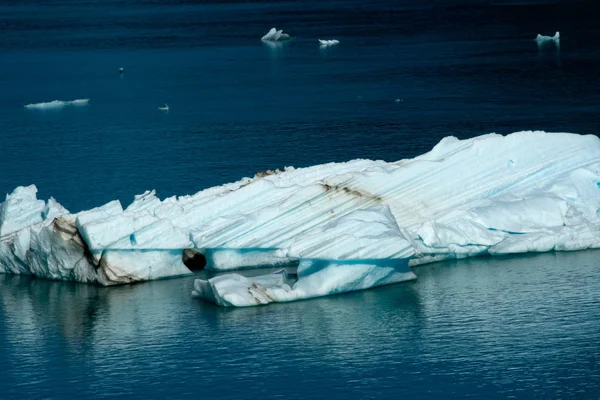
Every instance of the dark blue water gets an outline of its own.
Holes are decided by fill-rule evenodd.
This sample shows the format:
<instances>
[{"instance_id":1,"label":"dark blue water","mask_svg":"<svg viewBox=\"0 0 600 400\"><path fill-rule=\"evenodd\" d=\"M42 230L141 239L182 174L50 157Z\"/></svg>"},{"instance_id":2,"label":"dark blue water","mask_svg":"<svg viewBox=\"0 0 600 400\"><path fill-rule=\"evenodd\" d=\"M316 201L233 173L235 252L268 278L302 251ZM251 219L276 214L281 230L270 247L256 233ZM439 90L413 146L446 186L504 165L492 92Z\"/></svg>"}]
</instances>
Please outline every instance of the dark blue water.
<instances>
[{"instance_id":1,"label":"dark blue water","mask_svg":"<svg viewBox=\"0 0 600 400\"><path fill-rule=\"evenodd\" d=\"M455 263L442 263L419 268L416 282L314 300L244 309L227 309L190 298L193 277L110 288L0 275L0 396L4 399L138 398L233 399L279 398L294 399L387 399L410 398L478 399L535 398L597 399L600 393L600 259L597 251L573 253L556 253L508 258L481 258Z\"/></svg>"},{"instance_id":2,"label":"dark blue water","mask_svg":"<svg viewBox=\"0 0 600 400\"><path fill-rule=\"evenodd\" d=\"M0 193L10 192L15 186L36 183L43 199L53 196L74 212L118 198L127 203L138 193L155 188L161 197L188 194L268 169L362 158L396 160L424 153L447 134L465 138L485 133L537 129L597 134L600 130L600 26L595 1L232 1L213 3L188 0L20 1L0 2ZM314 398L600 398L600 272L597 252L466 261L421 267L417 282L329 298L250 309L226 310L190 298L192 278L105 289L82 285L0 275L0 398ZM43 111L24 109L24 104L89 97L90 105ZM259 40L273 25L293 35L293 41L274 49ZM561 48L539 49L533 40L538 33L550 35L561 31ZM339 38L340 45L324 50L318 48L317 38ZM156 109L166 103L172 108L167 114Z\"/></svg>"},{"instance_id":3,"label":"dark blue water","mask_svg":"<svg viewBox=\"0 0 600 400\"><path fill-rule=\"evenodd\" d=\"M422 154L447 134L465 138L491 132L508 133L526 128L596 134L600 131L600 30L594 1L317 1L232 1L215 3L187 0L26 1L0 3L0 193L10 192L15 186L36 183L42 197L53 196L73 211L94 207L116 198L128 203L136 193L155 188L161 197L186 194L248 176L260 170L363 158L394 160ZM44 111L23 109L24 104L89 97L90 106ZM293 42L273 50L259 40L273 25L293 35ZM558 29L562 36L560 53L551 48L540 51L533 40L538 33L551 35ZM325 51L319 49L317 38L338 38L342 43ZM156 109L166 102L172 107L168 115ZM116 72L119 67L126 68L123 77Z\"/></svg>"}]
</instances>

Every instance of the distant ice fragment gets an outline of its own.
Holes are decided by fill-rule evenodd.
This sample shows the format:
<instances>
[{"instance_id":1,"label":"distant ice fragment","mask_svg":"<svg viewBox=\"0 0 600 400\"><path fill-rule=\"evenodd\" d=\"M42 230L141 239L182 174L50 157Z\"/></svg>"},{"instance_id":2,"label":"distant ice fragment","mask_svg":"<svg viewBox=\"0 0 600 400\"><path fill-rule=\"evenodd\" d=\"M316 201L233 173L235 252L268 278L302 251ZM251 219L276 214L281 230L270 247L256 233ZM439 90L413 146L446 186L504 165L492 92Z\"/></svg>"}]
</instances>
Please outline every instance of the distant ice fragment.
<instances>
[{"instance_id":1,"label":"distant ice fragment","mask_svg":"<svg viewBox=\"0 0 600 400\"><path fill-rule=\"evenodd\" d=\"M328 40L318 39L319 42L321 47L327 47L339 44L339 40L334 39Z\"/></svg>"},{"instance_id":2,"label":"distant ice fragment","mask_svg":"<svg viewBox=\"0 0 600 400\"><path fill-rule=\"evenodd\" d=\"M557 31L554 36L543 36L545 35L538 34L535 40L537 42L538 46L541 46L551 44L555 44L557 47L560 46L560 33Z\"/></svg>"},{"instance_id":3,"label":"distant ice fragment","mask_svg":"<svg viewBox=\"0 0 600 400\"><path fill-rule=\"evenodd\" d=\"M283 30L278 30L275 28L271 28L271 30L260 39L263 41L274 42L287 40L290 39L290 36L282 31Z\"/></svg>"},{"instance_id":4,"label":"distant ice fragment","mask_svg":"<svg viewBox=\"0 0 600 400\"><path fill-rule=\"evenodd\" d=\"M165 103L163 107L158 107L159 110L163 111L167 111L167 112L169 111L169 107L168 104Z\"/></svg>"},{"instance_id":5,"label":"distant ice fragment","mask_svg":"<svg viewBox=\"0 0 600 400\"><path fill-rule=\"evenodd\" d=\"M30 109L50 109L61 108L67 106L73 105L74 106L78 106L87 105L90 99L77 99L72 101L65 101L55 100L50 102L36 103L26 105L23 107Z\"/></svg>"}]
</instances>

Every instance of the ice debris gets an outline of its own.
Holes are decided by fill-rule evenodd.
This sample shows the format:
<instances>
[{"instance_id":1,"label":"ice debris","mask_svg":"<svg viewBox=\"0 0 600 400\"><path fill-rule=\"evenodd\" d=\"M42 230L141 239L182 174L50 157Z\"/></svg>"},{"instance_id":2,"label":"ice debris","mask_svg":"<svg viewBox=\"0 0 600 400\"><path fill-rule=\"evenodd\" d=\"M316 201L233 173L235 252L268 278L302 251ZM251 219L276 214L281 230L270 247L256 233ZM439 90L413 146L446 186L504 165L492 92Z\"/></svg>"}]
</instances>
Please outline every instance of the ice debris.
<instances>
[{"instance_id":1,"label":"ice debris","mask_svg":"<svg viewBox=\"0 0 600 400\"><path fill-rule=\"evenodd\" d=\"M339 40L334 39L328 40L318 39L319 42L321 47L327 47L339 44Z\"/></svg>"},{"instance_id":2,"label":"ice debris","mask_svg":"<svg viewBox=\"0 0 600 400\"><path fill-rule=\"evenodd\" d=\"M285 33L284 34L282 30L278 30L275 28L271 28L270 31L261 38L262 41L282 41L290 39L290 35L289 35Z\"/></svg>"},{"instance_id":3,"label":"ice debris","mask_svg":"<svg viewBox=\"0 0 600 400\"><path fill-rule=\"evenodd\" d=\"M60 108L71 105L76 106L80 106L89 104L89 99L77 99L70 101L64 101L56 100L49 102L35 103L26 105L23 107L30 109L47 109Z\"/></svg>"},{"instance_id":4,"label":"ice debris","mask_svg":"<svg viewBox=\"0 0 600 400\"><path fill-rule=\"evenodd\" d=\"M543 46L549 44L555 44L557 47L560 46L560 33L557 31L554 36L543 36L545 35L538 34L535 40L537 42L538 46Z\"/></svg>"}]
</instances>

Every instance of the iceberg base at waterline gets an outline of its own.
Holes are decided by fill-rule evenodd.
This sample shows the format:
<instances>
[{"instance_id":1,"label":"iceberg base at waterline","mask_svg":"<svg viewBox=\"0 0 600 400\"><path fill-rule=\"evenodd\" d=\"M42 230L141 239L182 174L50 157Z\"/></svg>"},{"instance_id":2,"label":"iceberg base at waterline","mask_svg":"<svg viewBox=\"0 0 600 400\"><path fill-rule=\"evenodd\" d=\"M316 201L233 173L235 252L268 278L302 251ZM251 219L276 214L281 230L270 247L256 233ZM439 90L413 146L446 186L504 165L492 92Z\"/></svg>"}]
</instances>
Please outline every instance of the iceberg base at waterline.
<instances>
[{"instance_id":1,"label":"iceberg base at waterline","mask_svg":"<svg viewBox=\"0 0 600 400\"><path fill-rule=\"evenodd\" d=\"M491 254L579 250L600 247L600 140L597 136L526 131L507 135L490 134L463 140L447 136L429 152L415 158L392 162L361 160L263 172L249 178L201 191L193 195L159 199L154 191L135 196L133 203L124 209L118 200L80 213L70 213L54 200L38 201L35 186L16 188L0 206L0 272L35 275L39 277L111 285L186 275L203 268L220 272L262 267L281 267L293 262L299 266L297 276L282 272L249 278L232 273L194 282L194 295L225 306L243 306L295 300L362 289L416 278L409 267L435 261Z\"/></svg>"},{"instance_id":2,"label":"iceberg base at waterline","mask_svg":"<svg viewBox=\"0 0 600 400\"><path fill-rule=\"evenodd\" d=\"M192 296L206 299L218 305L243 307L267 304L274 302L286 302L366 289L379 286L417 279L415 274L411 270L406 259L402 260L382 260L339 261L329 260L302 260L298 267L297 274L290 274L284 269L269 274L252 277L246 277L236 273L221 275L206 280L195 279Z\"/></svg>"},{"instance_id":3,"label":"iceberg base at waterline","mask_svg":"<svg viewBox=\"0 0 600 400\"><path fill-rule=\"evenodd\" d=\"M289 34L283 32L283 30L278 30L274 27L273 27L260 39L264 42L276 42L288 40L291 38Z\"/></svg>"}]
</instances>

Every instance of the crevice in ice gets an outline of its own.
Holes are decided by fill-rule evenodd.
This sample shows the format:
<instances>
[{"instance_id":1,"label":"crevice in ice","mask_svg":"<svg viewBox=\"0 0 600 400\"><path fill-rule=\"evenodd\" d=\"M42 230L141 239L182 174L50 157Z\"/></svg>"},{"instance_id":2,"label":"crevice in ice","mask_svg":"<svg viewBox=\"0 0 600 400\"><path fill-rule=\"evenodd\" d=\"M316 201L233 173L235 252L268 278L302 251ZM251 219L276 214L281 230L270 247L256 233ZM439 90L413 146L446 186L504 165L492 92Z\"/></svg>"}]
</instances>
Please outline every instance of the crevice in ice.
<instances>
[{"instance_id":1,"label":"crevice in ice","mask_svg":"<svg viewBox=\"0 0 600 400\"><path fill-rule=\"evenodd\" d=\"M501 232L506 233L512 235L522 235L527 233L525 232L520 232L505 230L500 229L491 227L488 227L487 230L492 231Z\"/></svg>"},{"instance_id":2,"label":"crevice in ice","mask_svg":"<svg viewBox=\"0 0 600 400\"><path fill-rule=\"evenodd\" d=\"M191 249L185 249L182 254L182 260L184 264L191 272L203 270L207 266L207 261L205 255L198 251Z\"/></svg>"}]
</instances>

